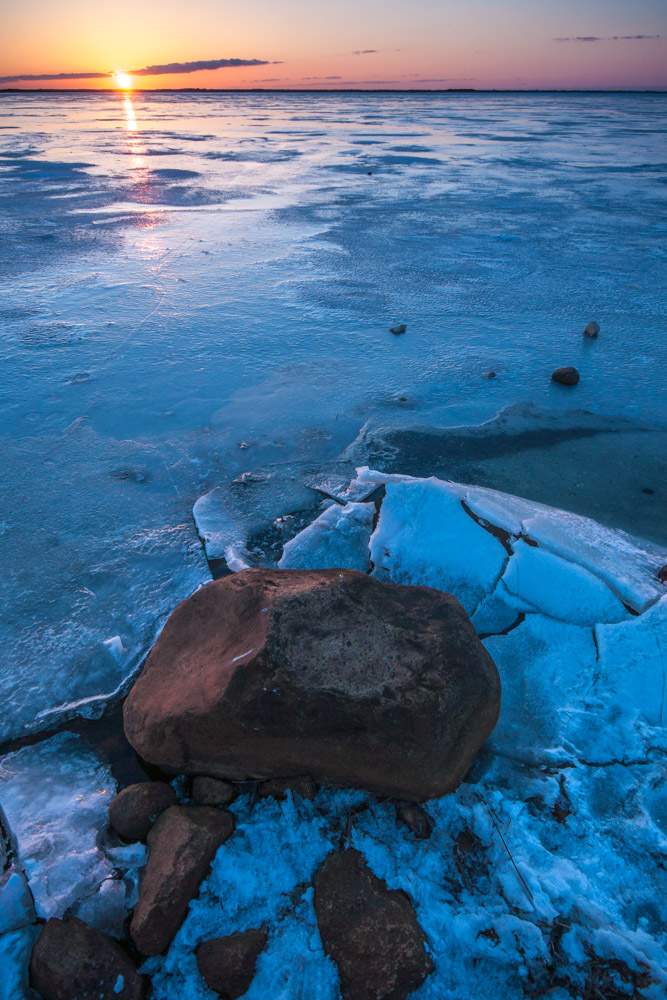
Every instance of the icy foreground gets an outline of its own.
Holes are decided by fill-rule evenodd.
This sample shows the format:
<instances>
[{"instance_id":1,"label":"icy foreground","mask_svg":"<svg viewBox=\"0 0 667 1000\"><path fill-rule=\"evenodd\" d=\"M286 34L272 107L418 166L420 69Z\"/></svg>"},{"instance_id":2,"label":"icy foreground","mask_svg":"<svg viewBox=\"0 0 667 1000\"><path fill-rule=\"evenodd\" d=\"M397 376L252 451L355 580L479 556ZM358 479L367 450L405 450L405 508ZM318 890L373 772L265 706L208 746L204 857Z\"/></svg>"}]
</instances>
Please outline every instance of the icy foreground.
<instances>
[{"instance_id":1,"label":"icy foreground","mask_svg":"<svg viewBox=\"0 0 667 1000\"><path fill-rule=\"evenodd\" d=\"M215 1000L199 975L193 948L203 940L263 925L270 930L247 1000L340 999L337 969L323 953L315 919L312 880L325 855L343 843L361 850L375 874L410 895L437 969L413 996L417 1000L501 1000L537 996L558 1000L607 996L662 1000L667 989L667 810L665 670L667 595L656 575L667 553L583 518L489 490L436 480L391 476L360 468L356 479L321 516L286 545L280 565L307 568L363 564L380 579L445 588L460 598L498 666L504 687L500 722L467 779L455 792L425 805L435 824L430 840L421 841L396 820L395 805L354 790L322 789L312 802L290 797L284 802L242 794L231 807L237 818L236 832L218 853L211 872L167 954L147 961L156 1000ZM73 737L63 734L0 760L0 798L15 842L17 879L26 878L38 913L67 909L95 922L80 909L109 885L122 885L128 907L134 902L123 881L108 878L120 861L113 848L101 847L112 783L105 767ZM7 983L20 981L33 931L29 913L0 937L0 967ZM52 795L37 791L36 772L51 781ZM39 822L45 823L50 836L40 840ZM140 866L142 858L127 858L125 867ZM81 845L73 858L65 845Z\"/></svg>"},{"instance_id":2,"label":"icy foreground","mask_svg":"<svg viewBox=\"0 0 667 1000\"><path fill-rule=\"evenodd\" d=\"M272 932L247 1000L271 996L292 1000L307 994L330 1000L340 997L336 971L322 951L314 915L311 879L325 856L341 839L363 852L375 873L412 898L436 962L436 972L413 996L419 1000L468 997L492 1000L537 995L557 1000L595 995L664 997L667 986L666 896L667 794L665 771L665 647L667 596L656 576L666 554L581 517L494 492L440 481L381 475L362 468L338 508L330 508L286 546L281 565L308 568L359 564L365 553L374 574L385 580L442 587L455 593L468 609L500 669L504 685L502 717L481 760L457 791L427 805L436 827L430 841L419 841L396 821L394 806L355 792L322 790L313 803L300 799L251 803L244 795L232 808L238 817L237 833L218 855L212 873L165 959L150 960L156 998L212 998L198 975L193 949L200 940L266 924Z\"/></svg>"}]
</instances>

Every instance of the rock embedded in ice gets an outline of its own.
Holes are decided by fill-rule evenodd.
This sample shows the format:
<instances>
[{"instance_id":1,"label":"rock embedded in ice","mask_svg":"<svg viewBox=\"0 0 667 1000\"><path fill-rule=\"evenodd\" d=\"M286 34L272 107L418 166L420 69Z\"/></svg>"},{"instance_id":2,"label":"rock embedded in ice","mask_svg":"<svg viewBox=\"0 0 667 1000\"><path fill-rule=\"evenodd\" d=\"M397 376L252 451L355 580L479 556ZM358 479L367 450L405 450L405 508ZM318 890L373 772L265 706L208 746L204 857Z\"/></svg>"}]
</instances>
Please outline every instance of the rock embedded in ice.
<instances>
[{"instance_id":1,"label":"rock embedded in ice","mask_svg":"<svg viewBox=\"0 0 667 1000\"><path fill-rule=\"evenodd\" d=\"M389 328L391 333L395 335L400 335L405 333L407 329L407 325L402 323L398 323L393 325Z\"/></svg>"},{"instance_id":2,"label":"rock embedded in ice","mask_svg":"<svg viewBox=\"0 0 667 1000\"><path fill-rule=\"evenodd\" d=\"M513 545L513 551L501 580L508 592L534 609L552 618L580 625L593 625L599 622L618 622L628 618L629 614L622 603L604 582L582 567L520 538Z\"/></svg>"},{"instance_id":3,"label":"rock embedded in ice","mask_svg":"<svg viewBox=\"0 0 667 1000\"><path fill-rule=\"evenodd\" d=\"M419 987L434 970L434 963L425 946L425 939L409 896L402 892L390 891L385 883L373 873L359 850L350 849L330 854L317 873L315 881L315 908L324 950L338 966L342 995L350 1000L376 1000L380 997L402 1000Z\"/></svg>"},{"instance_id":4,"label":"rock embedded in ice","mask_svg":"<svg viewBox=\"0 0 667 1000\"><path fill-rule=\"evenodd\" d=\"M497 672L457 599L432 588L393 586L351 570L252 570L217 580L180 605L168 621L124 707L126 737L144 759L173 771L234 779L284 777L307 773L320 783L354 786L403 799L420 800L451 791L460 781L498 718L500 691ZM468 518L473 528L499 544Z\"/></svg>"},{"instance_id":5,"label":"rock embedded in ice","mask_svg":"<svg viewBox=\"0 0 667 1000\"><path fill-rule=\"evenodd\" d=\"M435 479L388 482L378 521L370 546L373 574L379 579L405 584L422 584L451 593L461 602L468 614L473 614L480 602L494 589L508 558L508 553L502 543L467 513L461 501L462 487Z\"/></svg>"},{"instance_id":6,"label":"rock embedded in ice","mask_svg":"<svg viewBox=\"0 0 667 1000\"><path fill-rule=\"evenodd\" d=\"M149 858L142 878L139 899L135 908L130 930L135 945L145 955L157 955L169 945L183 920L189 905L207 874L217 851L233 833L235 822L231 813L211 807L201 806L190 807L172 806L162 814L148 834Z\"/></svg>"},{"instance_id":7,"label":"rock embedded in ice","mask_svg":"<svg viewBox=\"0 0 667 1000\"><path fill-rule=\"evenodd\" d=\"M369 543L376 511L374 503L351 503L341 506L336 503L323 512L320 516L285 545L279 567L285 569L348 568L366 572L370 564Z\"/></svg>"},{"instance_id":8,"label":"rock embedded in ice","mask_svg":"<svg viewBox=\"0 0 667 1000\"><path fill-rule=\"evenodd\" d=\"M26 874L38 916L45 919L61 915L77 901L92 894L104 880L112 877L113 868L100 846L101 835L107 826L109 806L116 793L115 782L108 768L91 748L75 735L64 732L40 743L25 747L0 759L0 801L16 843L19 862Z\"/></svg>"},{"instance_id":9,"label":"rock embedded in ice","mask_svg":"<svg viewBox=\"0 0 667 1000\"><path fill-rule=\"evenodd\" d=\"M145 840L149 831L161 813L165 811L168 807L177 803L177 797L173 788L164 782L148 781L126 787L117 795L111 804L109 812L109 820L113 829L127 840Z\"/></svg>"},{"instance_id":10,"label":"rock embedded in ice","mask_svg":"<svg viewBox=\"0 0 667 1000\"><path fill-rule=\"evenodd\" d=\"M237 790L232 784L218 779L205 776L198 776L194 778L192 789L192 796L195 804L209 806L227 806L237 797Z\"/></svg>"},{"instance_id":11,"label":"rock embedded in ice","mask_svg":"<svg viewBox=\"0 0 667 1000\"><path fill-rule=\"evenodd\" d=\"M590 321L586 326L584 330L585 335L591 338L597 338L600 331L600 327L598 323L594 321Z\"/></svg>"},{"instance_id":12,"label":"rock embedded in ice","mask_svg":"<svg viewBox=\"0 0 667 1000\"><path fill-rule=\"evenodd\" d=\"M274 778L260 783L257 788L257 794L259 798L272 797L282 801L289 795L299 795L302 799L313 800L317 793L317 785L308 774L295 777L282 779Z\"/></svg>"},{"instance_id":13,"label":"rock embedded in ice","mask_svg":"<svg viewBox=\"0 0 667 1000\"><path fill-rule=\"evenodd\" d=\"M400 805L397 810L397 818L410 829L417 840L425 840L430 838L433 830L433 822L427 812L420 806L413 803Z\"/></svg>"},{"instance_id":14,"label":"rock embedded in ice","mask_svg":"<svg viewBox=\"0 0 667 1000\"><path fill-rule=\"evenodd\" d=\"M73 917L65 920L52 918L44 926L33 950L30 965L30 984L44 1000L70 1000L81 997L103 1000L143 1000L146 984L144 977L138 974L135 964L119 944L77 918Z\"/></svg>"},{"instance_id":15,"label":"rock embedded in ice","mask_svg":"<svg viewBox=\"0 0 667 1000\"><path fill-rule=\"evenodd\" d=\"M570 366L567 366L556 369L552 374L552 380L563 385L570 386L577 385L580 380L579 371L574 367Z\"/></svg>"},{"instance_id":16,"label":"rock embedded in ice","mask_svg":"<svg viewBox=\"0 0 667 1000\"><path fill-rule=\"evenodd\" d=\"M266 929L258 928L236 933L224 938L216 938L205 941L197 948L196 954L199 971L210 989L229 1000L236 1000L246 994L250 987L254 977L257 960L267 942L268 935Z\"/></svg>"}]
</instances>

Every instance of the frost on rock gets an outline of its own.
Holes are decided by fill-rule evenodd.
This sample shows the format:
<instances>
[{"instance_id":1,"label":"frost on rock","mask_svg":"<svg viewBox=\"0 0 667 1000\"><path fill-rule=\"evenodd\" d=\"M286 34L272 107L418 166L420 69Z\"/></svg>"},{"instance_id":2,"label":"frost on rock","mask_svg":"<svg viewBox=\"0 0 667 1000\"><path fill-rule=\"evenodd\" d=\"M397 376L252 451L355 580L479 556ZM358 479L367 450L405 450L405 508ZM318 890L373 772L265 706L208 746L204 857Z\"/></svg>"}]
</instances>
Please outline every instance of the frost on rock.
<instances>
[{"instance_id":1,"label":"frost on rock","mask_svg":"<svg viewBox=\"0 0 667 1000\"><path fill-rule=\"evenodd\" d=\"M42 742L6 755L0 760L0 803L6 817L19 864L26 876L38 918L62 917L71 908L100 929L118 933L126 912L126 885L115 878L114 863L104 853L103 835L107 827L109 806L116 793L116 785L107 766L78 736L64 732Z\"/></svg>"},{"instance_id":2,"label":"frost on rock","mask_svg":"<svg viewBox=\"0 0 667 1000\"><path fill-rule=\"evenodd\" d=\"M370 565L369 543L376 511L374 504L351 502L343 506L335 504L328 508L311 524L285 544L279 567L286 569L345 568L367 572Z\"/></svg>"},{"instance_id":3,"label":"frost on rock","mask_svg":"<svg viewBox=\"0 0 667 1000\"><path fill-rule=\"evenodd\" d=\"M493 590L507 560L507 551L499 540L478 524L462 507L459 490L451 484L432 479L387 483L377 527L371 539L371 558L376 578L404 584L422 584L454 593L469 614L473 613L480 601Z\"/></svg>"}]
</instances>

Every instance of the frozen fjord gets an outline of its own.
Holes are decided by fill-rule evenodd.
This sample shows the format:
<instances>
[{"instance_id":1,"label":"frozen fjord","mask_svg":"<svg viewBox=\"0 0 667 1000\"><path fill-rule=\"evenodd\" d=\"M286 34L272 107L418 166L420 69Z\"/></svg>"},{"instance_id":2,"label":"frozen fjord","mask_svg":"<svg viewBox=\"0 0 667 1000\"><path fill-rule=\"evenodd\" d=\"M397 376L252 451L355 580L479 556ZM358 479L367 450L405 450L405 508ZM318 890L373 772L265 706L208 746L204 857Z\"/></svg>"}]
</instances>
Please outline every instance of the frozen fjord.
<instances>
[{"instance_id":1,"label":"frozen fjord","mask_svg":"<svg viewBox=\"0 0 667 1000\"><path fill-rule=\"evenodd\" d=\"M2 649L3 739L48 727L70 714L99 711L124 689L169 609L209 577L189 520L192 504L203 492L274 462L284 471L272 503L275 517L303 504L290 463L311 462L315 470L337 454L369 419L426 426L480 421L520 398L559 411L574 398L547 378L557 362L577 363L582 372L575 405L640 422L641 434L626 433L617 478L641 445L643 462L662 440L646 430L664 421L660 399L665 367L665 254L659 219L666 197L661 175L667 113L661 95L128 95L1 95L0 218L2 229L2 437L1 526L4 551ZM241 481L236 488L245 507L258 508L269 483ZM580 337L584 322L595 315L603 326L598 343ZM656 525L663 494L627 503L644 507ZM408 334L394 339L387 329L396 319L408 322ZM617 461L618 436L607 435L607 454ZM593 465L588 453L578 455L580 477ZM491 367L499 373L493 382L481 377ZM503 455L504 470L518 457Z\"/></svg>"}]
</instances>

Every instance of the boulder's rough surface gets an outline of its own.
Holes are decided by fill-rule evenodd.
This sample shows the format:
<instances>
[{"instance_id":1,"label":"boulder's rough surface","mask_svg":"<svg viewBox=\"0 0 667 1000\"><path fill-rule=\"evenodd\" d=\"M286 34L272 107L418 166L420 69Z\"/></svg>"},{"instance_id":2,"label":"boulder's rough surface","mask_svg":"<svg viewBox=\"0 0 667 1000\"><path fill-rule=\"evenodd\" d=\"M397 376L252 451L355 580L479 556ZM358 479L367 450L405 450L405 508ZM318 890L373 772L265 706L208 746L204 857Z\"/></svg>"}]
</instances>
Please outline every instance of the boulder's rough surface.
<instances>
[{"instance_id":1,"label":"boulder's rough surface","mask_svg":"<svg viewBox=\"0 0 667 1000\"><path fill-rule=\"evenodd\" d=\"M159 816L168 808L177 803L177 796L172 787L166 783L149 781L128 786L119 793L111 804L109 811L109 819L112 826L121 836L129 840L145 840L151 828Z\"/></svg>"},{"instance_id":2,"label":"boulder's rough surface","mask_svg":"<svg viewBox=\"0 0 667 1000\"><path fill-rule=\"evenodd\" d=\"M192 807L172 806L162 814L148 834L149 857L142 879L139 898L133 916L130 931L136 946L144 955L156 955L163 951L170 943L186 914L188 906L206 875L218 849L233 833L235 820L232 814L213 807Z\"/></svg>"},{"instance_id":3,"label":"boulder's rough surface","mask_svg":"<svg viewBox=\"0 0 667 1000\"><path fill-rule=\"evenodd\" d=\"M258 797L272 797L283 801L289 793L311 801L317 793L317 785L309 775L303 775L292 778L281 779L275 778L260 783L257 789Z\"/></svg>"},{"instance_id":4,"label":"boulder's rough surface","mask_svg":"<svg viewBox=\"0 0 667 1000\"><path fill-rule=\"evenodd\" d=\"M198 776L193 780L192 795L193 799L197 805L210 806L225 806L231 803L237 797L237 791L231 783L205 776Z\"/></svg>"},{"instance_id":5,"label":"boulder's rough surface","mask_svg":"<svg viewBox=\"0 0 667 1000\"><path fill-rule=\"evenodd\" d=\"M45 1000L141 1000L145 994L145 979L137 973L134 963L117 943L77 918L61 919L53 918L46 922L33 950L30 965L30 985Z\"/></svg>"},{"instance_id":6,"label":"boulder's rough surface","mask_svg":"<svg viewBox=\"0 0 667 1000\"><path fill-rule=\"evenodd\" d=\"M196 956L199 970L209 988L227 1000L236 1000L248 991L254 977L256 962L267 941L267 932L260 928L232 934L228 937L209 940L201 944L197 949Z\"/></svg>"},{"instance_id":7,"label":"boulder's rough surface","mask_svg":"<svg viewBox=\"0 0 667 1000\"><path fill-rule=\"evenodd\" d=\"M342 995L345 1000L401 1000L421 985L435 967L425 947L424 938L411 902L403 891L390 891L382 880L378 879L368 867L362 854L354 849L330 854L318 872L315 881L315 907L319 930L324 950L338 966Z\"/></svg>"},{"instance_id":8,"label":"boulder's rough surface","mask_svg":"<svg viewBox=\"0 0 667 1000\"><path fill-rule=\"evenodd\" d=\"M386 584L353 570L290 571L251 569L217 581L196 592L171 615L125 705L125 731L131 743L144 759L177 772L243 779L280 778L307 773L320 783L358 787L403 799L420 800L444 794L457 786L499 717L500 677L457 599L429 587Z\"/></svg>"},{"instance_id":9,"label":"boulder's rough surface","mask_svg":"<svg viewBox=\"0 0 667 1000\"><path fill-rule=\"evenodd\" d=\"M578 370L574 367L568 366L567 366L556 369L552 374L552 380L563 385L572 386L577 385L580 379Z\"/></svg>"}]
</instances>

